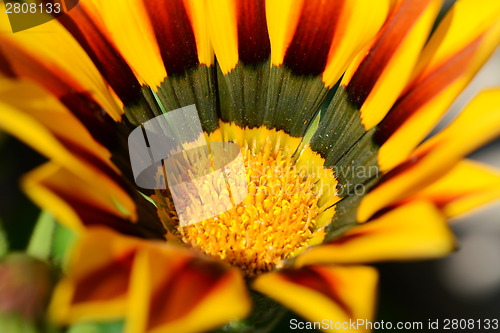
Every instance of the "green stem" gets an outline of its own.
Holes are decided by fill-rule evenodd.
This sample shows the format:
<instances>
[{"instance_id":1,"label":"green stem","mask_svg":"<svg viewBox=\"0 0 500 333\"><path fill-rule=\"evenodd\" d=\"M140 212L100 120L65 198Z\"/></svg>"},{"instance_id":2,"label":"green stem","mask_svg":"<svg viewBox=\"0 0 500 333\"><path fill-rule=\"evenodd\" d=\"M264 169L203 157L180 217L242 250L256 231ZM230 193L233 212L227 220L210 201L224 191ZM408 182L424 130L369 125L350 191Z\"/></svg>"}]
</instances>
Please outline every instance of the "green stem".
<instances>
[{"instance_id":1,"label":"green stem","mask_svg":"<svg viewBox=\"0 0 500 333\"><path fill-rule=\"evenodd\" d=\"M253 309L250 315L246 318L242 320L233 322L226 325L213 332L215 333L223 333L221 332L229 333L266 333L271 332L287 312L287 309L280 304L265 296L259 293L251 292L251 296L253 303Z\"/></svg>"},{"instance_id":2,"label":"green stem","mask_svg":"<svg viewBox=\"0 0 500 333\"><path fill-rule=\"evenodd\" d=\"M42 211L37 221L31 237L30 241L26 250L27 253L32 256L42 260L46 260L50 258L53 240L53 237L56 225L54 220L52 216L46 211Z\"/></svg>"}]
</instances>

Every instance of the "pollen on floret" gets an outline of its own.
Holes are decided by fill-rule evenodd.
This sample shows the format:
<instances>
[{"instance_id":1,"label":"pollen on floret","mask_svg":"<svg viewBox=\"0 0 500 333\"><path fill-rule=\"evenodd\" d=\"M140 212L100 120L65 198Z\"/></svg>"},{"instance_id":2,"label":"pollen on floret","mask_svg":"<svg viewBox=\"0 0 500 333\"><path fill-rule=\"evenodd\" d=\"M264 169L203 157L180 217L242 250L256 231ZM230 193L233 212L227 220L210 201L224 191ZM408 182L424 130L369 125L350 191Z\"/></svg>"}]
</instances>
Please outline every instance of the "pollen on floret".
<instances>
[{"instance_id":1,"label":"pollen on floret","mask_svg":"<svg viewBox=\"0 0 500 333\"><path fill-rule=\"evenodd\" d=\"M276 152L271 152L271 143L267 142L257 153L246 146L242 147L248 186L248 194L243 201L231 209L213 218L197 223L185 226L178 225L173 232L185 243L209 256L225 261L241 269L247 277L252 277L260 273L282 267L284 261L299 249L304 249L313 235L316 225L315 218L319 212L318 202L320 195L316 189L314 179L303 170L297 170L290 152L281 149ZM165 200L167 201L169 220L178 221L175 210L167 194Z\"/></svg>"}]
</instances>

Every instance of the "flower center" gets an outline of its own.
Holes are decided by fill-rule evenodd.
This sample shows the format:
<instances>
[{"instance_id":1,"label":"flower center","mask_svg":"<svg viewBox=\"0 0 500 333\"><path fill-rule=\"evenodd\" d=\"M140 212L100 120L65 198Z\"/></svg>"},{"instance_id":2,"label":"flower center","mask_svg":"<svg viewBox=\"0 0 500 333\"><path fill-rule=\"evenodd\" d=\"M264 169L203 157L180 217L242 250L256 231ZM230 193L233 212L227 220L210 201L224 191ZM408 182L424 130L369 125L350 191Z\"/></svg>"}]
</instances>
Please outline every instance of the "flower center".
<instances>
[{"instance_id":1,"label":"flower center","mask_svg":"<svg viewBox=\"0 0 500 333\"><path fill-rule=\"evenodd\" d=\"M260 152L252 152L247 146L242 149L246 169L248 185L248 194L242 202L231 209L213 218L197 223L185 226L178 226L174 232L186 243L208 255L227 262L240 268L247 276L252 277L259 273L281 267L285 259L293 255L294 251L302 250L306 248L316 226L315 218L319 212L318 201L320 196L315 189L312 177L296 168L289 151L280 150L276 153L272 153L268 143ZM168 213L173 221L177 220L176 212L171 208Z\"/></svg>"}]
</instances>

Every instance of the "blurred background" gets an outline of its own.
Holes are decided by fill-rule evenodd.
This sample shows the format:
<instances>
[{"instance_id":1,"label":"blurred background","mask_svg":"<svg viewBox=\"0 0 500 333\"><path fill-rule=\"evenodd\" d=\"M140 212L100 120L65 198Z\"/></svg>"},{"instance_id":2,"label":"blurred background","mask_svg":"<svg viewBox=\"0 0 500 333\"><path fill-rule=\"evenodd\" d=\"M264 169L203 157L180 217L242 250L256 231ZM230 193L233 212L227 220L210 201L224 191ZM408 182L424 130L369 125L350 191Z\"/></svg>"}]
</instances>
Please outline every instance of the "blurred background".
<instances>
[{"instance_id":1,"label":"blurred background","mask_svg":"<svg viewBox=\"0 0 500 333\"><path fill-rule=\"evenodd\" d=\"M379 307L377 321L420 321L427 323L427 319L500 319L500 203L495 203L451 222L459 244L459 250L445 259L424 262L385 264L378 265L381 276ZM44 162L44 158L22 143L0 131L0 222L7 235L10 251L23 250L27 245L31 231L40 213L39 209L30 202L19 189L19 180L22 175ZM499 49L451 108L435 131L448 124L479 91L489 87L500 87L500 51ZM472 154L469 158L491 165L500 170L500 139ZM275 331L288 331L290 318L297 318L290 312ZM0 248L6 246L5 240L0 239Z\"/></svg>"}]
</instances>

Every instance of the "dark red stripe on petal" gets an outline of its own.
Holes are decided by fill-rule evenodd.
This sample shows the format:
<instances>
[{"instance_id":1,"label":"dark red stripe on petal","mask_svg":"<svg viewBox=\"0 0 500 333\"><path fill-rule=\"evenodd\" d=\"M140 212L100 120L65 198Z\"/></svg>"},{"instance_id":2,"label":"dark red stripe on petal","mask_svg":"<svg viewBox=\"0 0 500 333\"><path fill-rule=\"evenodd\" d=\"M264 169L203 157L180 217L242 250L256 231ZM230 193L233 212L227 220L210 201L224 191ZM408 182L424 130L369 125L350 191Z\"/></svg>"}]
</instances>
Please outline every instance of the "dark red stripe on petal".
<instances>
[{"instance_id":1,"label":"dark red stripe on petal","mask_svg":"<svg viewBox=\"0 0 500 333\"><path fill-rule=\"evenodd\" d=\"M381 209L375 213L369 219L369 221L373 221L378 219L385 215L386 214L394 210L403 205L404 205L405 201L404 201L393 204L392 204L388 206ZM361 235L363 236L368 236L371 234L366 233L364 234Z\"/></svg>"},{"instance_id":2,"label":"dark red stripe on petal","mask_svg":"<svg viewBox=\"0 0 500 333\"><path fill-rule=\"evenodd\" d=\"M75 291L72 302L74 304L98 301L110 301L124 296L128 289L130 275L133 262L135 255L135 251L128 252L106 265L90 273L81 280L77 282Z\"/></svg>"},{"instance_id":3,"label":"dark red stripe on petal","mask_svg":"<svg viewBox=\"0 0 500 333\"><path fill-rule=\"evenodd\" d=\"M335 286L336 280L331 276L326 277L312 267L304 267L304 268L292 270L293 269L285 270L282 273L286 280L288 280L298 285L306 287L322 294L332 300L341 307L343 311L351 317L353 316L353 311L342 299L336 289L343 287L340 285Z\"/></svg>"},{"instance_id":4,"label":"dark red stripe on petal","mask_svg":"<svg viewBox=\"0 0 500 333\"><path fill-rule=\"evenodd\" d=\"M85 144L79 144L72 142L66 141L58 137L59 141L63 144L66 149L79 158L85 161L94 167L114 181L122 187L128 189L127 184L128 185L122 175L119 174L112 168L91 151L87 150Z\"/></svg>"},{"instance_id":5,"label":"dark red stripe on petal","mask_svg":"<svg viewBox=\"0 0 500 333\"><path fill-rule=\"evenodd\" d=\"M199 303L219 286L227 272L221 265L212 262L196 259L190 259L178 268L153 294L147 332L165 323L167 323L182 318L196 307Z\"/></svg>"},{"instance_id":6,"label":"dark red stripe on petal","mask_svg":"<svg viewBox=\"0 0 500 333\"><path fill-rule=\"evenodd\" d=\"M87 53L103 76L125 105L135 104L141 97L141 88L139 83L133 72L124 59L92 20L90 15L85 10L83 6L79 5L65 15L58 18L59 22L69 31ZM52 2L52 0L48 0L47 2Z\"/></svg>"},{"instance_id":7,"label":"dark red stripe on petal","mask_svg":"<svg viewBox=\"0 0 500 333\"><path fill-rule=\"evenodd\" d=\"M363 105L382 73L385 69L396 51L412 27L427 8L430 0L420 1L402 1L398 8L393 12L384 25L378 35L376 41L361 63L348 84L346 88L349 100L359 109Z\"/></svg>"},{"instance_id":8,"label":"dark red stripe on petal","mask_svg":"<svg viewBox=\"0 0 500 333\"><path fill-rule=\"evenodd\" d=\"M418 81L414 87L410 88L406 94L400 97L386 117L379 125L374 139L381 145L388 140L390 136L394 134L401 125L424 106L425 104L436 96L462 76L465 70L467 70L472 59L481 42L481 36L462 50L452 58L448 60L434 72L423 79Z\"/></svg>"},{"instance_id":9,"label":"dark red stripe on petal","mask_svg":"<svg viewBox=\"0 0 500 333\"><path fill-rule=\"evenodd\" d=\"M162 239L163 234L159 231L150 229L149 226L141 222L137 223L133 223L130 221L93 206L81 201L81 198L77 198L69 194L65 193L63 196L64 201L72 207L86 226L106 226L122 234L127 235L152 239ZM157 222L157 216L151 216L154 220L151 221Z\"/></svg>"},{"instance_id":10,"label":"dark red stripe on petal","mask_svg":"<svg viewBox=\"0 0 500 333\"><path fill-rule=\"evenodd\" d=\"M88 93L84 93L70 92L70 93L60 97L60 101L76 116L89 131L94 139L110 150L114 150L117 144L117 136L115 132L116 124L112 118L107 114L105 110L90 97Z\"/></svg>"},{"instance_id":11,"label":"dark red stripe on petal","mask_svg":"<svg viewBox=\"0 0 500 333\"><path fill-rule=\"evenodd\" d=\"M345 235L343 235L339 238L333 241L326 244L331 244L335 246L338 246L345 245L353 241L366 237L370 235L370 232L366 231L362 231L360 232L356 230L355 229L352 233Z\"/></svg>"},{"instance_id":12,"label":"dark red stripe on petal","mask_svg":"<svg viewBox=\"0 0 500 333\"><path fill-rule=\"evenodd\" d=\"M439 144L434 144L421 151L417 154L408 159L394 168L390 171L384 175L382 177L377 185L380 186L384 183L388 181L405 172L408 172L415 167L430 153L434 150L438 148Z\"/></svg>"},{"instance_id":13,"label":"dark red stripe on petal","mask_svg":"<svg viewBox=\"0 0 500 333\"><path fill-rule=\"evenodd\" d=\"M265 4L265 0L245 0L237 2L238 20L238 46L239 58L243 63L252 65L260 63L268 59L271 51L266 19Z\"/></svg>"},{"instance_id":14,"label":"dark red stripe on petal","mask_svg":"<svg viewBox=\"0 0 500 333\"><path fill-rule=\"evenodd\" d=\"M331 44L334 34L337 25L344 5L344 1L332 1L308 0L303 2L303 6L294 36L286 52L284 59L284 65L297 74L304 75L318 75L322 73L326 65Z\"/></svg>"},{"instance_id":15,"label":"dark red stripe on petal","mask_svg":"<svg viewBox=\"0 0 500 333\"><path fill-rule=\"evenodd\" d=\"M183 1L179 0L143 0L154 29L164 64L168 75L179 75L184 73L185 71L198 65L199 63L194 33Z\"/></svg>"},{"instance_id":16,"label":"dark red stripe on petal","mask_svg":"<svg viewBox=\"0 0 500 333\"><path fill-rule=\"evenodd\" d=\"M4 76L11 78L15 78L17 76L16 75L10 63L2 51L2 47L0 44L0 73Z\"/></svg>"},{"instance_id":17,"label":"dark red stripe on petal","mask_svg":"<svg viewBox=\"0 0 500 333\"><path fill-rule=\"evenodd\" d=\"M164 230L152 205L143 206L147 201L142 198L142 202L137 198L134 199L137 205L137 212L140 220L136 223L116 215L97 206L91 199L81 195L78 191L72 189L71 184L60 185L46 182L42 184L45 188L59 197L73 210L85 226L107 226L112 229L126 235L137 236L146 238L163 239ZM140 195L135 191L136 197Z\"/></svg>"},{"instance_id":18,"label":"dark red stripe on petal","mask_svg":"<svg viewBox=\"0 0 500 333\"><path fill-rule=\"evenodd\" d=\"M469 195L464 193L465 194L457 194L453 195L449 194L442 194L441 196L437 197L432 197L431 199L434 204L441 210L444 210L446 206L453 202L467 197ZM475 193L469 193L473 195Z\"/></svg>"},{"instance_id":19,"label":"dark red stripe on petal","mask_svg":"<svg viewBox=\"0 0 500 333\"><path fill-rule=\"evenodd\" d=\"M80 90L78 83L72 81L63 73L53 70L43 63L43 59L38 59L25 53L14 45L4 41L5 47L2 59L7 62L10 70L18 76L30 79L42 86L59 99L86 127L94 138L109 149L116 144L116 136L114 132L116 124L109 116L88 94Z\"/></svg>"}]
</instances>

